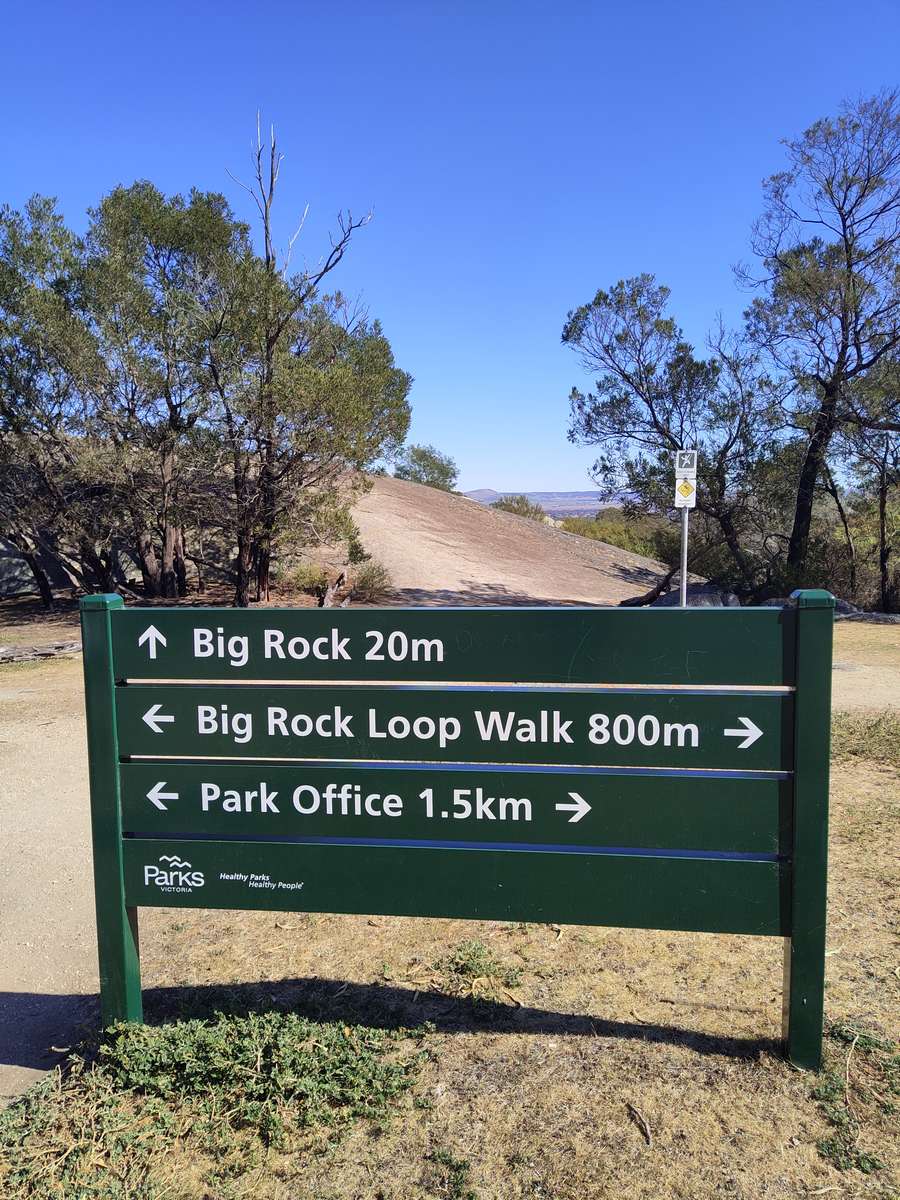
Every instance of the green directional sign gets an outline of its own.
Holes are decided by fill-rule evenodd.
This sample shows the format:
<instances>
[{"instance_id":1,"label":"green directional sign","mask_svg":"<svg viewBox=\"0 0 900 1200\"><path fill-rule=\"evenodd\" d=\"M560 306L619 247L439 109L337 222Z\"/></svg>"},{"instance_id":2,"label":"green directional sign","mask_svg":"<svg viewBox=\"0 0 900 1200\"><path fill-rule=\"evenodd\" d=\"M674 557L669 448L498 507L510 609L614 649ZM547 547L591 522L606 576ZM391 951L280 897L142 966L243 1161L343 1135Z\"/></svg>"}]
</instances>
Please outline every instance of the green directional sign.
<instances>
[{"instance_id":1,"label":"green directional sign","mask_svg":"<svg viewBox=\"0 0 900 1200\"><path fill-rule=\"evenodd\" d=\"M614 609L598 611L589 609L259 609L123 609L111 628L114 678L136 680L309 681L597 684L653 684L744 686L793 683L794 661L787 651L796 614L792 609L666 610Z\"/></svg>"},{"instance_id":2,"label":"green directional sign","mask_svg":"<svg viewBox=\"0 0 900 1200\"><path fill-rule=\"evenodd\" d=\"M602 846L756 853L770 856L789 853L791 787L789 778L776 774L748 773L726 780L702 772L647 776L644 772L513 770L365 767L357 765L129 762L121 766L123 831L128 835L155 837L203 836L334 840L346 843L407 841L591 847Z\"/></svg>"},{"instance_id":3,"label":"green directional sign","mask_svg":"<svg viewBox=\"0 0 900 1200\"><path fill-rule=\"evenodd\" d=\"M686 694L681 692L414 689L263 687L177 687L133 685L117 691L117 710L121 752L133 756L190 756L248 758L362 759L366 760L693 767L779 770L789 767L793 697L781 695Z\"/></svg>"},{"instance_id":4,"label":"green directional sign","mask_svg":"<svg viewBox=\"0 0 900 1200\"><path fill-rule=\"evenodd\" d=\"M690 610L478 609L295 610L125 609L119 597L88 597L82 605L103 1019L141 1019L137 916L139 906L218 907L573 922L778 936L787 938L787 1047L796 1064L817 1067L821 1049L832 598L807 591L788 609Z\"/></svg>"}]
</instances>

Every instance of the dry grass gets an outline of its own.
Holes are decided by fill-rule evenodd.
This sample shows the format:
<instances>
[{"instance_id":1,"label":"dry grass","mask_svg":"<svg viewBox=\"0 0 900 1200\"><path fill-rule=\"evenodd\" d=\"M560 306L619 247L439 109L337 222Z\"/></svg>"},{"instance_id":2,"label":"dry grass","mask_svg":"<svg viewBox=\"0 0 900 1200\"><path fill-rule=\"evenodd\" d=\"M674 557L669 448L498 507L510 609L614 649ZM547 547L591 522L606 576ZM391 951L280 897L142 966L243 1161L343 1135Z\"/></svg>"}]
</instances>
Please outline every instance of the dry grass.
<instances>
[{"instance_id":1,"label":"dry grass","mask_svg":"<svg viewBox=\"0 0 900 1200\"><path fill-rule=\"evenodd\" d=\"M230 1157L226 1173L189 1138L175 1139L138 1196L159 1195L274 1200L346 1200L350 1197L510 1200L521 1197L711 1200L715 1197L888 1197L894 1195L900 1158L896 1137L896 1049L890 1046L898 999L896 912L900 771L853 760L837 767L834 782L825 1074L815 1077L792 1070L779 1055L780 944L773 940L585 928L359 917L148 911L143 920L147 1009L154 1020L223 1006L233 1012L275 1005L315 1022L395 1029L432 1021L431 1052L412 1094L396 1102L393 1120L355 1124L344 1136L247 1157L244 1169Z\"/></svg>"}]
</instances>

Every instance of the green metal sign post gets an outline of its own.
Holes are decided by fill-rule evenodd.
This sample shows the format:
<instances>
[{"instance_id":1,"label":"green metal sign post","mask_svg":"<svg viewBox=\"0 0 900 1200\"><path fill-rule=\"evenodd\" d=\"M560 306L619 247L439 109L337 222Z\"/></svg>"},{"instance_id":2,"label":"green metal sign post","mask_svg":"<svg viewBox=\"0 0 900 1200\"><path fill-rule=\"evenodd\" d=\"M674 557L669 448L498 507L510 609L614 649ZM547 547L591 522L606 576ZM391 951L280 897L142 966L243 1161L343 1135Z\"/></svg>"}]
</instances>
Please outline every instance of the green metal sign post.
<instances>
[{"instance_id":1,"label":"green metal sign post","mask_svg":"<svg viewBox=\"0 0 900 1200\"><path fill-rule=\"evenodd\" d=\"M125 609L118 596L89 596L82 604L102 1015L104 1022L142 1019L136 909L141 906L211 907L563 922L778 936L786 938L785 1033L789 1058L800 1067L820 1065L824 959L832 596L802 591L789 608L722 610L450 609L316 610Z\"/></svg>"}]
</instances>

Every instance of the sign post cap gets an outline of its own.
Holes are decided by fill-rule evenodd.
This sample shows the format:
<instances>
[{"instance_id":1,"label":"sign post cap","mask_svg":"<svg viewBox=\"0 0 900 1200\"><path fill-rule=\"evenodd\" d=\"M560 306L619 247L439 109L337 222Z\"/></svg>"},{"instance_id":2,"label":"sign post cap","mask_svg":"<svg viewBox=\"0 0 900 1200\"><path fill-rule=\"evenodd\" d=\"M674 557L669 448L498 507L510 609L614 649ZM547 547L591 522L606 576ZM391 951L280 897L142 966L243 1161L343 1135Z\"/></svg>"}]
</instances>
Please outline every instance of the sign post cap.
<instances>
[{"instance_id":1,"label":"sign post cap","mask_svg":"<svg viewBox=\"0 0 900 1200\"><path fill-rule=\"evenodd\" d=\"M120 595L113 593L95 594L84 596L80 599L79 607L81 612L88 611L106 610L124 607L124 601Z\"/></svg>"},{"instance_id":2,"label":"sign post cap","mask_svg":"<svg viewBox=\"0 0 900 1200\"><path fill-rule=\"evenodd\" d=\"M798 589L791 593L791 599L795 600L798 608L826 608L833 609L835 605L835 597L825 589Z\"/></svg>"}]
</instances>

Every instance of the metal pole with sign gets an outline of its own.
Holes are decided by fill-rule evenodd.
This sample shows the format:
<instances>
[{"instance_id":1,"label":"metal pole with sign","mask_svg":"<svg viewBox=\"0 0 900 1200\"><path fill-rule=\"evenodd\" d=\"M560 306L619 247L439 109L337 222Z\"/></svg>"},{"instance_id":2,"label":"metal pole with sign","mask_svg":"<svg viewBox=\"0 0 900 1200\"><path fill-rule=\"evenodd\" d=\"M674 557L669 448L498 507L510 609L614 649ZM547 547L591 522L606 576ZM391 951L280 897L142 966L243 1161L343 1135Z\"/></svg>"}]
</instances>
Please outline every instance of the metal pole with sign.
<instances>
[{"instance_id":1,"label":"metal pole with sign","mask_svg":"<svg viewBox=\"0 0 900 1200\"><path fill-rule=\"evenodd\" d=\"M675 454L675 487L674 502L675 508L681 510L681 556L680 579L680 607L687 607L688 543L688 526L689 512L696 504L697 450L677 450Z\"/></svg>"}]
</instances>

